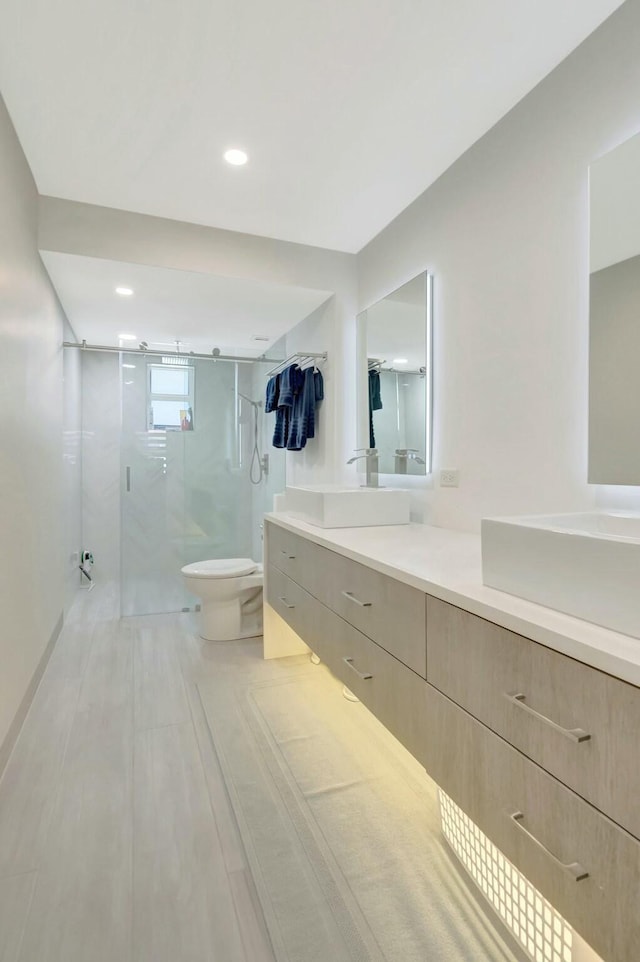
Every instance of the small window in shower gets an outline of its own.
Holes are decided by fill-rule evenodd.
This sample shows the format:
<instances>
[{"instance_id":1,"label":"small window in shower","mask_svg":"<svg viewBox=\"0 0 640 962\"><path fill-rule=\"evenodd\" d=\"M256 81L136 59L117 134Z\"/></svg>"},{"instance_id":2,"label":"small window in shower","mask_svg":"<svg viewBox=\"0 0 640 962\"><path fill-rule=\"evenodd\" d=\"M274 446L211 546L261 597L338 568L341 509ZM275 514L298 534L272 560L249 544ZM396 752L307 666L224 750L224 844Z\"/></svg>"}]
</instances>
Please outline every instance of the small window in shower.
<instances>
[{"instance_id":1,"label":"small window in shower","mask_svg":"<svg viewBox=\"0 0 640 962\"><path fill-rule=\"evenodd\" d=\"M194 427L194 393L195 371L194 367L186 364L166 364L149 364L148 369L148 430L159 430L192 431Z\"/></svg>"}]
</instances>

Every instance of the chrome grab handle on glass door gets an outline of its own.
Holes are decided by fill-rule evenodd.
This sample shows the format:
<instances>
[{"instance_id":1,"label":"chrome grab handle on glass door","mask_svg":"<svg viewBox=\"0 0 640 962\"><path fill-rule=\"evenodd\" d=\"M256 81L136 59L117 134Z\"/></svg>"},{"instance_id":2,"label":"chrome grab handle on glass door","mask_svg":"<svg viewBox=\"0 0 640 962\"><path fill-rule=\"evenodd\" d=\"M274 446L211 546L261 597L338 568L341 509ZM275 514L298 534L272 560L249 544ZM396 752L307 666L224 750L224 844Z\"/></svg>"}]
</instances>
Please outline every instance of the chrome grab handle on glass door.
<instances>
[{"instance_id":1,"label":"chrome grab handle on glass door","mask_svg":"<svg viewBox=\"0 0 640 962\"><path fill-rule=\"evenodd\" d=\"M543 852L559 868L571 877L574 881L578 882L588 878L589 874L578 862L564 863L559 859L522 824L525 817L521 811L512 812L509 817L522 833Z\"/></svg>"},{"instance_id":2,"label":"chrome grab handle on glass door","mask_svg":"<svg viewBox=\"0 0 640 962\"><path fill-rule=\"evenodd\" d=\"M365 602L361 601L352 594L352 592L342 591L342 595L352 602L361 607L371 607L372 602Z\"/></svg>"},{"instance_id":3,"label":"chrome grab handle on glass door","mask_svg":"<svg viewBox=\"0 0 640 962\"><path fill-rule=\"evenodd\" d=\"M353 663L353 657L343 657L343 662L362 680L370 680L373 676L369 673L363 673L358 670Z\"/></svg>"},{"instance_id":4,"label":"chrome grab handle on glass door","mask_svg":"<svg viewBox=\"0 0 640 962\"><path fill-rule=\"evenodd\" d=\"M526 696L522 693L513 693L503 692L504 696L515 706L521 709L576 743L581 743L591 739L591 735L582 729L578 728L574 729L569 729L565 728L529 706L525 701Z\"/></svg>"},{"instance_id":5,"label":"chrome grab handle on glass door","mask_svg":"<svg viewBox=\"0 0 640 962\"><path fill-rule=\"evenodd\" d=\"M279 596L279 599L286 608L290 609L294 609L296 605L292 604L288 603L288 602L284 596Z\"/></svg>"},{"instance_id":6,"label":"chrome grab handle on glass door","mask_svg":"<svg viewBox=\"0 0 640 962\"><path fill-rule=\"evenodd\" d=\"M126 466L126 491L129 492L131 491L131 468L130 466Z\"/></svg>"}]
</instances>

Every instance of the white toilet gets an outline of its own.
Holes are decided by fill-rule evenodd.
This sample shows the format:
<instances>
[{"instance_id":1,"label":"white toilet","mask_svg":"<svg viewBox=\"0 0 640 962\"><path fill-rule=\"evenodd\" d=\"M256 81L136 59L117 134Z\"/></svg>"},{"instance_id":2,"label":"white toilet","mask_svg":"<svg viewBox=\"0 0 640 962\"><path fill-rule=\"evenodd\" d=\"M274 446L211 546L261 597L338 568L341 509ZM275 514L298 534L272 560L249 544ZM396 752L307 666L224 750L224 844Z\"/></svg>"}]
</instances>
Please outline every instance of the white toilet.
<instances>
[{"instance_id":1,"label":"white toilet","mask_svg":"<svg viewBox=\"0 0 640 962\"><path fill-rule=\"evenodd\" d=\"M218 560L207 560L187 565L181 569L186 590L201 599L199 634L203 639L213 641L225 641L255 636L262 633L262 610L263 566L247 558L234 558Z\"/></svg>"}]
</instances>

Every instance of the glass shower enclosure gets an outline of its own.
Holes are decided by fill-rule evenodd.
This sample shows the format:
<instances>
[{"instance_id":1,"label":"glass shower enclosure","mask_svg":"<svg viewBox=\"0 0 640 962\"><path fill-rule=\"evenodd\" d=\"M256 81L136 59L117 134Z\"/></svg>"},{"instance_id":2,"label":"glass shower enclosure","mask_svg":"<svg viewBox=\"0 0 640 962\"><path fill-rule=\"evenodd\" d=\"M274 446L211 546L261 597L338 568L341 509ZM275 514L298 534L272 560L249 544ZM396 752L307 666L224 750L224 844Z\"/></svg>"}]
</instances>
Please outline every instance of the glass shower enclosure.
<instances>
[{"instance_id":1,"label":"glass shower enclosure","mask_svg":"<svg viewBox=\"0 0 640 962\"><path fill-rule=\"evenodd\" d=\"M180 571L185 564L207 559L249 557L261 562L261 523L265 511L271 510L273 493L284 490L284 453L269 449L263 402L266 371L273 362L253 361L248 363L192 358L188 355L151 356L140 352L121 353L121 612L123 616L170 612L193 608L197 600L185 592ZM268 473L256 471L255 437L260 457L268 454Z\"/></svg>"}]
</instances>

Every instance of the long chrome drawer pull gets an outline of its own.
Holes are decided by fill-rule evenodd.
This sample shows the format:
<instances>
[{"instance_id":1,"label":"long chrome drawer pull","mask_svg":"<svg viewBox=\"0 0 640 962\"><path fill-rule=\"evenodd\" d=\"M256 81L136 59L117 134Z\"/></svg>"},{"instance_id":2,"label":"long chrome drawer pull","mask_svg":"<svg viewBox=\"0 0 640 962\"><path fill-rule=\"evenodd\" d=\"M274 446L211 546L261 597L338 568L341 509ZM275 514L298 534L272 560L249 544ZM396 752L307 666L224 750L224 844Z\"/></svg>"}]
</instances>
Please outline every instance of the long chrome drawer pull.
<instances>
[{"instance_id":1,"label":"long chrome drawer pull","mask_svg":"<svg viewBox=\"0 0 640 962\"><path fill-rule=\"evenodd\" d=\"M294 609L296 606L293 604L288 603L285 597L279 596L279 600L283 603L286 608L290 609Z\"/></svg>"},{"instance_id":2,"label":"long chrome drawer pull","mask_svg":"<svg viewBox=\"0 0 640 962\"><path fill-rule=\"evenodd\" d=\"M291 554L287 551L283 549L280 549L280 553L285 556L288 560L295 560L296 556Z\"/></svg>"},{"instance_id":3,"label":"long chrome drawer pull","mask_svg":"<svg viewBox=\"0 0 640 962\"><path fill-rule=\"evenodd\" d=\"M357 605L361 607L370 607L372 603L370 602L365 602L361 601L354 596L351 592L346 591L342 591L342 595Z\"/></svg>"},{"instance_id":4,"label":"long chrome drawer pull","mask_svg":"<svg viewBox=\"0 0 640 962\"><path fill-rule=\"evenodd\" d=\"M591 735L580 728L572 729L566 729L544 715L538 712L525 703L526 696L522 693L511 693L505 692L504 695L510 702L549 726L562 735L577 743L585 742L591 739Z\"/></svg>"},{"instance_id":5,"label":"long chrome drawer pull","mask_svg":"<svg viewBox=\"0 0 640 962\"><path fill-rule=\"evenodd\" d=\"M373 676L369 673L362 673L357 669L353 663L353 658L349 657L345 657L341 660L362 680L370 680Z\"/></svg>"},{"instance_id":6,"label":"long chrome drawer pull","mask_svg":"<svg viewBox=\"0 0 640 962\"><path fill-rule=\"evenodd\" d=\"M575 862L566 864L561 861L544 845L530 832L526 829L522 823L525 816L522 812L516 811L510 815L511 820L515 823L519 830L550 858L555 864L577 882L588 878L589 874L579 863Z\"/></svg>"}]
</instances>

